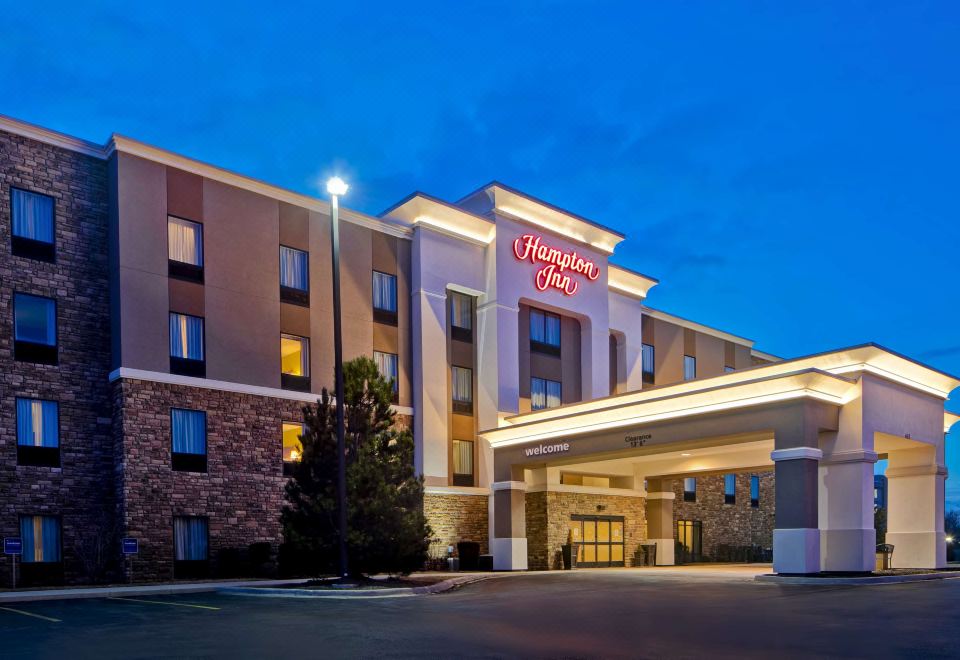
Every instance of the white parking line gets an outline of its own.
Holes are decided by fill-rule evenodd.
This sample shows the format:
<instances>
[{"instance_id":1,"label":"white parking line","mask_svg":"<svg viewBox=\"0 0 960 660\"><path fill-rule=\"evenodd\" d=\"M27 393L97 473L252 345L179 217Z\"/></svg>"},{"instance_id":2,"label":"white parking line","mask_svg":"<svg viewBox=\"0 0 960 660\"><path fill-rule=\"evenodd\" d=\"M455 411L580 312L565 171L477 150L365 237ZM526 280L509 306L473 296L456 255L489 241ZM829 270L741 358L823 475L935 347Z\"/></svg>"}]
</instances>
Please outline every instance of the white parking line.
<instances>
[{"instance_id":1,"label":"white parking line","mask_svg":"<svg viewBox=\"0 0 960 660\"><path fill-rule=\"evenodd\" d=\"M19 614L30 617L36 618L50 622L61 622L61 620L56 618L50 617L21 610L13 608L5 607L0 607L0 610L5 611L11 612Z\"/></svg>"},{"instance_id":2,"label":"white parking line","mask_svg":"<svg viewBox=\"0 0 960 660\"><path fill-rule=\"evenodd\" d=\"M183 603L170 601L159 601L120 597L112 597L108 600L121 601L126 601L140 603L165 605L185 607L212 610L219 610L222 608L211 606L187 603Z\"/></svg>"}]
</instances>

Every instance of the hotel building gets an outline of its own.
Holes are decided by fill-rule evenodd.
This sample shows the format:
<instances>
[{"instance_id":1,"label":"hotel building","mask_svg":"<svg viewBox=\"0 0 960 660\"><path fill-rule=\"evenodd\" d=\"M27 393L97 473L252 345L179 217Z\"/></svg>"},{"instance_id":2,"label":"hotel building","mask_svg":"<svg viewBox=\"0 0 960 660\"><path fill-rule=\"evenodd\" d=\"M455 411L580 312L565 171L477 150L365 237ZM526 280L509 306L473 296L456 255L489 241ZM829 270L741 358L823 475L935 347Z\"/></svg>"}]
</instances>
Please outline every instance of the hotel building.
<instances>
[{"instance_id":1,"label":"hotel building","mask_svg":"<svg viewBox=\"0 0 960 660\"><path fill-rule=\"evenodd\" d=\"M777 572L869 571L874 564L873 475L876 460L887 458L888 542L895 545L894 566L933 567L945 564L943 523L944 435L955 419L943 404L960 380L873 344L785 360L756 350L750 340L660 310L646 302L658 280L612 263L624 235L502 184L492 183L452 203L416 192L376 217L341 209L344 358L369 355L394 382L397 422L414 430L417 468L426 481L425 508L438 546L476 540L500 570L557 568L567 540L578 540L581 566L631 566L655 552L658 564L770 554ZM279 517L288 467L298 456L303 407L333 382L330 204L117 135L101 146L8 118L0 118L0 463L0 536L22 538L21 583L78 582L117 577L120 537L138 538L137 579L228 575L247 554L271 566L282 545ZM0 557L0 580L10 581L9 556Z\"/></svg>"}]
</instances>

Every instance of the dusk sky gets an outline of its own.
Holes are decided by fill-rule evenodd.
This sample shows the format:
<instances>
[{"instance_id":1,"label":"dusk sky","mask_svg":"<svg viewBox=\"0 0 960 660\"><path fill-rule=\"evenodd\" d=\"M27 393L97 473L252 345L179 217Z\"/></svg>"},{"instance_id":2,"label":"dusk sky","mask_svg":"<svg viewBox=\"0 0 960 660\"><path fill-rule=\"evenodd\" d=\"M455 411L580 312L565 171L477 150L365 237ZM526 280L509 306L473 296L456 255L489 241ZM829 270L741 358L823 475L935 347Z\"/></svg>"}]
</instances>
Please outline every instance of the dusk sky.
<instances>
[{"instance_id":1,"label":"dusk sky","mask_svg":"<svg viewBox=\"0 0 960 660\"><path fill-rule=\"evenodd\" d=\"M453 201L494 178L628 234L613 261L660 278L649 305L756 340L756 348L787 358L872 340L950 373L960 374L958 159L960 145L960 6L953 3L567 2L565 1L392 3L352 2L304 5L244 3L208 10L199 3L42 3L5 3L0 55L1 113L102 143L113 131L299 191L317 195L316 181L336 171L353 185L344 204L375 215L415 189ZM952 434L948 499L960 504L960 433Z\"/></svg>"}]
</instances>

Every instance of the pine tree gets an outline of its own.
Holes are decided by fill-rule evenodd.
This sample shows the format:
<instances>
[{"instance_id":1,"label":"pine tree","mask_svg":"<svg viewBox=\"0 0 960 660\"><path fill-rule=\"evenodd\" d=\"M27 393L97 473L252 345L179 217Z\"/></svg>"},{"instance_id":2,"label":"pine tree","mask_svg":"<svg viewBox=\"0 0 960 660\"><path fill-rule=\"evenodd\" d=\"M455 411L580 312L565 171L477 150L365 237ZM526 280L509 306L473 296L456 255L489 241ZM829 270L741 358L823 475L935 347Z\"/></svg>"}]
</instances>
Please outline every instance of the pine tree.
<instances>
[{"instance_id":1,"label":"pine tree","mask_svg":"<svg viewBox=\"0 0 960 660\"><path fill-rule=\"evenodd\" d=\"M414 467L414 442L410 430L394 428L395 416L391 408L393 385L379 374L376 364L369 358L361 357L344 364L348 523L347 542L350 575L379 573L406 574L423 566L431 533L423 513L423 478L416 475ZM299 556L308 558L313 573L335 572L338 557L336 415L329 392L324 389L316 406L305 406L305 432L301 439L303 447L301 459L286 487L286 503L281 518L286 540Z\"/></svg>"}]
</instances>

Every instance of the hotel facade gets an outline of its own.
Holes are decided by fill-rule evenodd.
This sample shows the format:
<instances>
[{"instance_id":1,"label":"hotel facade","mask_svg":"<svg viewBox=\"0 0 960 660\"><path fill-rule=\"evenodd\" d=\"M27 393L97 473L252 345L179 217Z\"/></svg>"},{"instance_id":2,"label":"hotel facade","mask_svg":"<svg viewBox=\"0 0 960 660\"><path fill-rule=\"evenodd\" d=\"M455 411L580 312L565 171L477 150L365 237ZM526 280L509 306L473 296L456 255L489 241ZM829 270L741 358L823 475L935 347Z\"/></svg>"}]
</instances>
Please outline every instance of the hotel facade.
<instances>
[{"instance_id":1,"label":"hotel facade","mask_svg":"<svg viewBox=\"0 0 960 660\"><path fill-rule=\"evenodd\" d=\"M943 567L944 435L956 418L943 405L960 380L871 343L788 360L757 351L750 340L659 310L646 302L658 280L612 263L624 235L496 182L453 203L417 192L376 217L341 209L344 358L370 356L394 383L397 423L413 429L417 470L426 480L425 510L439 548L465 540L478 542L498 570L559 568L564 545L575 540L581 567L771 557L777 572L870 571L874 564L873 464L887 458L887 542L894 545L894 567ZM121 577L120 537L138 538L137 580L229 575L253 564L269 574L283 548L279 517L289 465L298 458L303 407L333 382L330 204L117 135L101 146L12 119L0 118L0 445L0 536L22 538L21 583L75 583ZM11 556L1 557L0 580L9 585Z\"/></svg>"}]
</instances>

